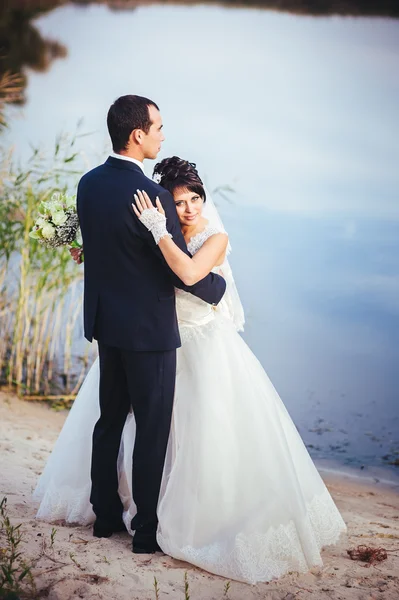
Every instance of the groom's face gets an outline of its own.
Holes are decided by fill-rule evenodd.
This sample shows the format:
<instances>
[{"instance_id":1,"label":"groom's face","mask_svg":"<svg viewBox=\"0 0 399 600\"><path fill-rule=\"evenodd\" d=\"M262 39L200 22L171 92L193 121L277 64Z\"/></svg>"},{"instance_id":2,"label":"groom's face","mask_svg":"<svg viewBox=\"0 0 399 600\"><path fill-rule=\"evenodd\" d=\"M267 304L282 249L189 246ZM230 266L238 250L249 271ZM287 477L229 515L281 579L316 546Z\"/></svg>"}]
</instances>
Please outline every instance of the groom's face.
<instances>
[{"instance_id":1,"label":"groom's face","mask_svg":"<svg viewBox=\"0 0 399 600\"><path fill-rule=\"evenodd\" d=\"M162 131L162 120L160 112L152 105L148 107L151 126L148 133L143 136L142 147L144 158L152 159L156 158L161 149L161 145L165 138Z\"/></svg>"}]
</instances>

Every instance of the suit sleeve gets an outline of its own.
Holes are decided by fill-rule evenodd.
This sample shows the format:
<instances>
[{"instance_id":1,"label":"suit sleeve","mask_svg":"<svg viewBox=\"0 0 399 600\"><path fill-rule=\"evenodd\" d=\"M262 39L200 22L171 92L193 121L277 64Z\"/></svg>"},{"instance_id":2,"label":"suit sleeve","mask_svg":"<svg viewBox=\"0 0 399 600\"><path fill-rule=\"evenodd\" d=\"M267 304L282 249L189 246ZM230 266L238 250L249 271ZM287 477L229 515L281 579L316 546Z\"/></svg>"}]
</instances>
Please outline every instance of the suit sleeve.
<instances>
[{"instance_id":1,"label":"suit sleeve","mask_svg":"<svg viewBox=\"0 0 399 600\"><path fill-rule=\"evenodd\" d=\"M139 221L138 223L141 237L145 240L163 263L170 274L174 286L186 291L196 296L210 304L218 304L225 293L226 285L225 279L215 273L210 273L203 279L192 286L185 285L173 272L167 264L158 246L156 245L152 235ZM165 211L167 221L166 222L168 232L172 235L174 242L186 255L191 256L187 248L180 226L173 198L169 192L165 190L158 194L158 195ZM153 194L149 194L154 203ZM137 219L136 215L132 212L133 217Z\"/></svg>"}]
</instances>

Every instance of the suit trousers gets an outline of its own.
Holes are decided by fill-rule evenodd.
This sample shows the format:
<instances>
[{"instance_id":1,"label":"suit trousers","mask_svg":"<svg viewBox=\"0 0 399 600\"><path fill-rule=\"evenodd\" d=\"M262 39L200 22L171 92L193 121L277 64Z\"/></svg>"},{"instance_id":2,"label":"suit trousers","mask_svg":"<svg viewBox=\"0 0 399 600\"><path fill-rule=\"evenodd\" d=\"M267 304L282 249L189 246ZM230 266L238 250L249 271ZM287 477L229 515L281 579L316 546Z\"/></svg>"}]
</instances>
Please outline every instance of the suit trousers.
<instances>
[{"instance_id":1,"label":"suit trousers","mask_svg":"<svg viewBox=\"0 0 399 600\"><path fill-rule=\"evenodd\" d=\"M95 426L93 436L91 474L92 486L90 500L97 518L111 525L120 523L123 508L118 492L118 482L117 461L123 428L129 411L132 406L136 424L136 435L133 453L133 475L132 479L133 499L137 508L137 513L132 522L132 529L136 530L135 540L141 530L148 543L154 543L158 520L156 512L172 416L176 371L176 350L168 351L130 351L108 346L99 342L100 380L100 417Z\"/></svg>"}]
</instances>

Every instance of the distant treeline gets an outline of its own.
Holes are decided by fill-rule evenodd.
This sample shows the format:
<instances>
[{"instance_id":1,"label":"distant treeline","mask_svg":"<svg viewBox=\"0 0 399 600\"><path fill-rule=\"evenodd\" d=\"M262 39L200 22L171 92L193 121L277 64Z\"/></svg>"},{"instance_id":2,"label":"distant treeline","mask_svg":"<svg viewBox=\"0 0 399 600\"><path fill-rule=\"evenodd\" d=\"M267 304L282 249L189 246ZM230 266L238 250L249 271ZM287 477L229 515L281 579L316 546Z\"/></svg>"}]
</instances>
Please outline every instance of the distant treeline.
<instances>
[{"instance_id":1,"label":"distant treeline","mask_svg":"<svg viewBox=\"0 0 399 600\"><path fill-rule=\"evenodd\" d=\"M137 6L149 4L195 4L204 3L235 7L252 7L289 12L306 15L323 15L374 16L399 17L399 0L71 0L3 0L6 10L18 10L31 15L50 10L61 5L70 4L88 5L93 4L106 4L112 8L119 9L132 9Z\"/></svg>"}]
</instances>

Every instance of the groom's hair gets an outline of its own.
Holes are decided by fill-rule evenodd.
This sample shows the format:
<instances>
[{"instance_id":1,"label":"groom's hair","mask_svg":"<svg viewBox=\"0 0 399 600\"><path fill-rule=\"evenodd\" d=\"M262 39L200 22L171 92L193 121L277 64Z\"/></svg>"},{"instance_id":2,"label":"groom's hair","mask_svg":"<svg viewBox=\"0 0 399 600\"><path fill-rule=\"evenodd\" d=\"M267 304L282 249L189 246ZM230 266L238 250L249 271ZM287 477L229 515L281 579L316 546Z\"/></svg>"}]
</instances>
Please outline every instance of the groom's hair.
<instances>
[{"instance_id":1,"label":"groom's hair","mask_svg":"<svg viewBox=\"0 0 399 600\"><path fill-rule=\"evenodd\" d=\"M107 117L107 125L114 152L119 152L127 148L129 137L132 131L136 129L140 129L148 133L152 123L149 116L149 106L153 106L158 110L160 109L154 102L147 98L135 95L126 95L120 97L113 103L109 109Z\"/></svg>"}]
</instances>

